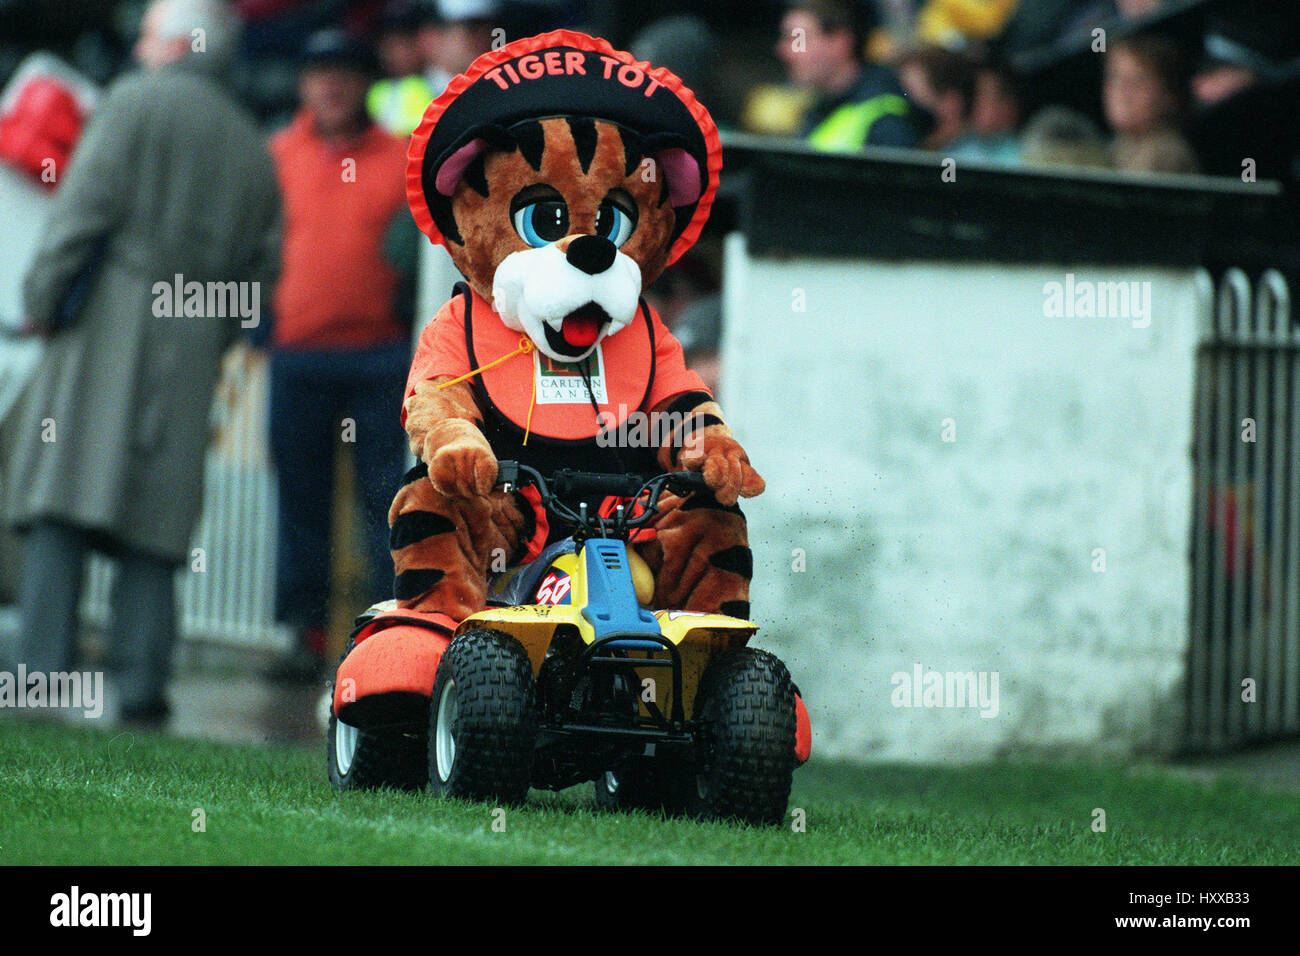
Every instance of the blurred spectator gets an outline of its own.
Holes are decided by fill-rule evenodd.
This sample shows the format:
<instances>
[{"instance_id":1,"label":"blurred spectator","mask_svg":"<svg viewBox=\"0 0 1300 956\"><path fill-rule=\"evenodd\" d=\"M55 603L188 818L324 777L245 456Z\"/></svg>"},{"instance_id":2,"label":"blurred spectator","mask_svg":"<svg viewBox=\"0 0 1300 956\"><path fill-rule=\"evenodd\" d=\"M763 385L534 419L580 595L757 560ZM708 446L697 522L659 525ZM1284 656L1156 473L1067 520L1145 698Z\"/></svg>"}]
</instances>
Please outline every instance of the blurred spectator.
<instances>
[{"instance_id":1,"label":"blurred spectator","mask_svg":"<svg viewBox=\"0 0 1300 956\"><path fill-rule=\"evenodd\" d=\"M1151 16L1160 11L1164 0L1115 0L1115 7L1120 16L1129 20L1138 20Z\"/></svg>"},{"instance_id":2,"label":"blurred spectator","mask_svg":"<svg viewBox=\"0 0 1300 956\"><path fill-rule=\"evenodd\" d=\"M1067 45L1089 39L1090 31L1114 17L1116 10L1114 0L1028 0L1018 5L994 42L1003 57L1014 60L1017 55L1059 44Z\"/></svg>"},{"instance_id":3,"label":"blurred spectator","mask_svg":"<svg viewBox=\"0 0 1300 956\"><path fill-rule=\"evenodd\" d=\"M904 54L899 62L898 69L901 82L911 100L933 118L933 122L921 145L928 150L946 150L966 134L975 93L976 77L973 61L964 54L933 46L919 48Z\"/></svg>"},{"instance_id":4,"label":"blurred spectator","mask_svg":"<svg viewBox=\"0 0 1300 956\"><path fill-rule=\"evenodd\" d=\"M984 62L976 68L974 96L967 133L954 144L950 152L953 157L1014 164L1020 157L1020 146L1017 130L1021 121L1021 106L1016 77L1006 65L996 62Z\"/></svg>"},{"instance_id":5,"label":"blurred spectator","mask_svg":"<svg viewBox=\"0 0 1300 956\"><path fill-rule=\"evenodd\" d=\"M718 52L716 41L707 23L694 15L678 15L660 18L641 30L629 43L628 50L637 58L668 69L681 79L703 104L713 104L712 75Z\"/></svg>"},{"instance_id":6,"label":"blurred spectator","mask_svg":"<svg viewBox=\"0 0 1300 956\"><path fill-rule=\"evenodd\" d=\"M781 35L774 47L793 83L812 89L818 97L804 118L801 133L814 148L833 151L855 151L867 145L909 147L917 144L916 118L892 69L864 61L865 41L875 22L866 9L853 0L794 0L781 22Z\"/></svg>"},{"instance_id":7,"label":"blurred spectator","mask_svg":"<svg viewBox=\"0 0 1300 956\"><path fill-rule=\"evenodd\" d=\"M1188 102L1189 79L1182 50L1175 41L1159 35L1139 34L1115 41L1106 55L1104 67L1103 102L1106 119L1115 135L1111 149L1113 165L1123 172L1193 173L1197 171L1196 159L1190 146L1178 130L1178 122Z\"/></svg>"},{"instance_id":8,"label":"blurred spectator","mask_svg":"<svg viewBox=\"0 0 1300 956\"><path fill-rule=\"evenodd\" d=\"M419 30L425 20L427 7L413 0L388 0L378 22L376 45L381 70L389 77L403 77L421 73L424 66L424 57L418 39Z\"/></svg>"},{"instance_id":9,"label":"blurred spectator","mask_svg":"<svg viewBox=\"0 0 1300 956\"><path fill-rule=\"evenodd\" d=\"M367 99L367 108L372 119L384 129L401 136L409 136L419 123L427 106L440 90L435 91L425 73L426 63L420 37L421 29L429 15L429 7L412 0L389 0L380 19L377 46L382 68L387 76L371 86Z\"/></svg>"},{"instance_id":10,"label":"blurred spectator","mask_svg":"<svg viewBox=\"0 0 1300 956\"><path fill-rule=\"evenodd\" d=\"M424 16L417 38L424 65L424 76L434 97L441 93L454 75L440 67L441 49L446 29L446 25L438 14L435 0L421 0Z\"/></svg>"},{"instance_id":11,"label":"blurred spectator","mask_svg":"<svg viewBox=\"0 0 1300 956\"><path fill-rule=\"evenodd\" d=\"M270 441L279 490L279 535L277 565L277 619L295 629L299 642L270 672L275 679L310 682L323 672L336 452L343 443L353 447L367 562L375 595L391 590L392 571L387 543L387 507L403 472L404 436L397 421L409 359L409 331L394 307L400 276L383 255L385 236L396 217L408 216L404 194L405 142L371 123L363 106L372 65L366 50L340 30L326 30L314 35L307 44L300 89L302 108L290 127L276 136L271 145L284 198L286 222L282 278L276 290L271 358Z\"/></svg>"},{"instance_id":12,"label":"blurred spectator","mask_svg":"<svg viewBox=\"0 0 1300 956\"><path fill-rule=\"evenodd\" d=\"M1203 42L1204 56L1193 77L1193 92L1197 103L1203 106L1214 106L1260 83L1271 83L1285 78L1296 71L1298 54L1295 25L1287 30L1263 17L1243 11L1210 19Z\"/></svg>"},{"instance_id":13,"label":"blurred spectator","mask_svg":"<svg viewBox=\"0 0 1300 956\"><path fill-rule=\"evenodd\" d=\"M491 48L494 30L500 30L504 41L503 8L499 0L436 0L436 22L427 28L422 38L425 48L425 52L434 74L431 80L438 94L453 76L465 72L477 57Z\"/></svg>"},{"instance_id":14,"label":"blurred spectator","mask_svg":"<svg viewBox=\"0 0 1300 956\"><path fill-rule=\"evenodd\" d=\"M720 283L707 255L696 246L665 272L646 291L644 296L681 344L687 364L700 375L709 389L717 396L720 370L719 357L722 318Z\"/></svg>"},{"instance_id":15,"label":"blurred spectator","mask_svg":"<svg viewBox=\"0 0 1300 956\"><path fill-rule=\"evenodd\" d=\"M1021 140L1021 161L1030 166L1103 168L1109 165L1110 158L1106 139L1098 127L1087 116L1065 107L1051 106L1040 110L1023 128Z\"/></svg>"},{"instance_id":16,"label":"blurred spectator","mask_svg":"<svg viewBox=\"0 0 1300 956\"><path fill-rule=\"evenodd\" d=\"M51 215L23 292L28 320L50 343L15 420L8 517L29 530L20 596L22 658L31 671L66 671L73 667L84 565L92 549L112 555L118 565L111 600L110 646L118 667L122 717L157 724L169 713L165 693L176 632L174 572L191 560L190 538L201 508L211 405L222 353L238 334L244 305L258 308L275 275L278 206L272 162L252 119L215 81L236 39L238 22L222 0L155 0L147 9L133 54L145 69L116 81L96 110L54 197ZM206 306L174 312L173 283L208 283ZM214 310L212 286L244 284L233 309L228 293ZM66 306L73 289L79 290L80 308Z\"/></svg>"},{"instance_id":17,"label":"blurred spectator","mask_svg":"<svg viewBox=\"0 0 1300 956\"><path fill-rule=\"evenodd\" d=\"M1294 181L1300 177L1300 109L1300 23L1284 24L1254 8L1244 7L1211 19L1204 42L1205 56L1193 80L1195 104L1188 131L1204 170L1210 174L1242 176L1250 166L1256 179L1272 178Z\"/></svg>"}]
</instances>

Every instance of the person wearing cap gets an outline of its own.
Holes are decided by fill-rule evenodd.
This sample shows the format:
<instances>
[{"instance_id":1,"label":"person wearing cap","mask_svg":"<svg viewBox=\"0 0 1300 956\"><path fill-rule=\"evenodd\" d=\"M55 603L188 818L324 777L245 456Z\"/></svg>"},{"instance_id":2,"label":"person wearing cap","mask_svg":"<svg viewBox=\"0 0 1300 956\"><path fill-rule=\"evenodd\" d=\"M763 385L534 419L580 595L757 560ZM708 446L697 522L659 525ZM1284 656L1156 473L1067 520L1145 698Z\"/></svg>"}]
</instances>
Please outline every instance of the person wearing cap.
<instances>
[{"instance_id":1,"label":"person wearing cap","mask_svg":"<svg viewBox=\"0 0 1300 956\"><path fill-rule=\"evenodd\" d=\"M280 491L276 616L299 636L293 650L270 674L286 680L311 680L323 670L335 460L341 445L352 448L360 499L364 552L376 587L388 580L386 501L403 468L403 439L391 416L400 399L409 355L409 319L396 306L402 276L384 256L385 237L406 212L403 185L406 142L378 127L368 118L364 100L374 66L367 50L340 29L313 34L305 48L300 83L301 109L289 127L274 137L271 146L286 210L282 276L273 296L274 320L270 337L270 443Z\"/></svg>"}]
</instances>

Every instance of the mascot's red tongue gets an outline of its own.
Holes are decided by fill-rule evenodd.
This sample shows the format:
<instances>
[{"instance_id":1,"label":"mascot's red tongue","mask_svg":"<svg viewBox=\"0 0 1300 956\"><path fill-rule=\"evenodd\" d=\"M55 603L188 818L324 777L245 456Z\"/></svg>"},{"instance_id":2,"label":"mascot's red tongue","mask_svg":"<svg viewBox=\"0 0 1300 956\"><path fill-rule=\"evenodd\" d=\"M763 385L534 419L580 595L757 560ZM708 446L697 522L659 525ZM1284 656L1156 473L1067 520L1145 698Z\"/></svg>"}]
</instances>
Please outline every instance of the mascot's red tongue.
<instances>
[{"instance_id":1,"label":"mascot's red tongue","mask_svg":"<svg viewBox=\"0 0 1300 956\"><path fill-rule=\"evenodd\" d=\"M581 310L565 317L562 322L561 332L566 343L571 346L578 347L586 347L595 343L599 335L601 321L597 316L586 310Z\"/></svg>"}]
</instances>

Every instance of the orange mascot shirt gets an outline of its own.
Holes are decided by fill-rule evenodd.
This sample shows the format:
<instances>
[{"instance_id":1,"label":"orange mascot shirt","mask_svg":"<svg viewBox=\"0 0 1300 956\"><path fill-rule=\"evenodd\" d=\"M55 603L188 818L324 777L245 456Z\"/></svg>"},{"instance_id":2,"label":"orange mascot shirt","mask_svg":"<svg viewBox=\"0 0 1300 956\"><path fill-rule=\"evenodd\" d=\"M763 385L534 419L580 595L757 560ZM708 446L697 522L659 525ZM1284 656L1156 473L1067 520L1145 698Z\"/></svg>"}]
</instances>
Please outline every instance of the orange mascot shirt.
<instances>
[{"instance_id":1,"label":"orange mascot shirt","mask_svg":"<svg viewBox=\"0 0 1300 956\"><path fill-rule=\"evenodd\" d=\"M654 471L654 447L611 450L611 439L635 412L646 415L661 402L687 392L709 393L700 377L686 367L681 345L644 300L634 320L614 335L601 340L593 353L578 366L557 362L535 348L519 351L524 334L507 328L488 302L462 282L456 296L446 303L421 335L407 383L407 397L412 394L417 383L443 376L460 377L482 369L468 380L484 418L484 430L498 458L515 458L540 468L556 465L593 470L641 472ZM483 368L504 356L511 356L490 368Z\"/></svg>"}]
</instances>

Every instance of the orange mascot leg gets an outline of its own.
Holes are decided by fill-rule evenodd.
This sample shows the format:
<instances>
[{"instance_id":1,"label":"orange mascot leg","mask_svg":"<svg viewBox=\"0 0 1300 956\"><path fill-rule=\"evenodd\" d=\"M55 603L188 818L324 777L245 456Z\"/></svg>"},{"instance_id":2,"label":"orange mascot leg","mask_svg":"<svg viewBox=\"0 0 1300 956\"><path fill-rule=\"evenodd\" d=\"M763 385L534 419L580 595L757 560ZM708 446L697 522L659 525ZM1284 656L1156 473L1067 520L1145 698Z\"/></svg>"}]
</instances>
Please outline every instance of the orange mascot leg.
<instances>
[{"instance_id":1,"label":"orange mascot leg","mask_svg":"<svg viewBox=\"0 0 1300 956\"><path fill-rule=\"evenodd\" d=\"M452 499L437 492L427 477L427 468L422 462L407 473L389 511L390 545L395 567L395 597L400 608L443 613L458 620L485 608L488 569L495 564L502 567L516 562L532 532L533 513L520 507L515 495L496 491L486 497Z\"/></svg>"},{"instance_id":2,"label":"orange mascot leg","mask_svg":"<svg viewBox=\"0 0 1300 956\"><path fill-rule=\"evenodd\" d=\"M749 585L752 574L752 556L748 543L745 518L737 505L723 506L708 492L695 492L684 499L668 492L659 499L659 513L654 522L655 539L637 548L656 576L656 589L653 604L656 608L722 613L742 618L749 617Z\"/></svg>"}]
</instances>

